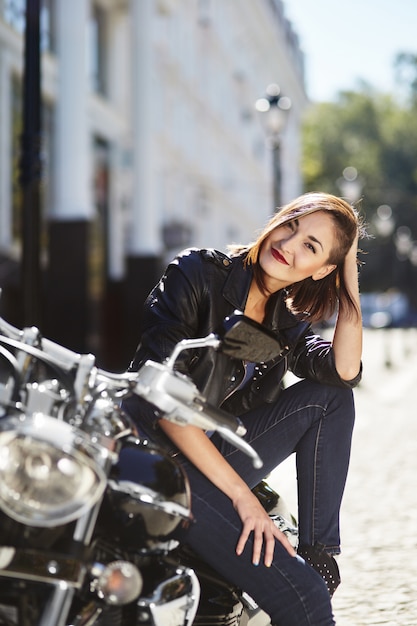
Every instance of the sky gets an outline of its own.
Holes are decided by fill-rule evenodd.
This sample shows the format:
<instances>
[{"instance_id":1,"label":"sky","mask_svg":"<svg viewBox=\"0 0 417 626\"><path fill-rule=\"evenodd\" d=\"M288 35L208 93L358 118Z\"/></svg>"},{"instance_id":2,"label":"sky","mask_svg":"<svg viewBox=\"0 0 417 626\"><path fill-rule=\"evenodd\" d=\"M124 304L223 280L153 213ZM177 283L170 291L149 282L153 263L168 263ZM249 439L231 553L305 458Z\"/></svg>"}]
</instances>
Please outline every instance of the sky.
<instances>
[{"instance_id":1,"label":"sky","mask_svg":"<svg viewBox=\"0 0 417 626\"><path fill-rule=\"evenodd\" d=\"M395 91L394 70L394 58L398 52L410 52L417 55L417 0L311 0L283 0L285 12L300 40L300 46L305 55L305 67L307 94L312 101L335 101L338 91L356 88L359 80L363 79L381 92L391 92Z\"/></svg>"}]
</instances>

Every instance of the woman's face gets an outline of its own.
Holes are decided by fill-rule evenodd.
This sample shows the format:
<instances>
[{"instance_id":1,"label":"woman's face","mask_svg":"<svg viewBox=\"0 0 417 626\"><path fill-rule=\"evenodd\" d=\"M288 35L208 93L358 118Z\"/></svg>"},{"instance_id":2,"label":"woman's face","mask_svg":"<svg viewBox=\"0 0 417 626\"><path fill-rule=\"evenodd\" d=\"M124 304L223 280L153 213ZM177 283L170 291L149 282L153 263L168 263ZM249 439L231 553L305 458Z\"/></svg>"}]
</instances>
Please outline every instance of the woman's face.
<instances>
[{"instance_id":1,"label":"woman's face","mask_svg":"<svg viewBox=\"0 0 417 626\"><path fill-rule=\"evenodd\" d=\"M265 283L269 291L274 292L282 288L310 277L316 280L323 278L337 266L328 263L329 255L336 244L334 223L330 215L323 211L318 211L304 216L274 229L263 243L259 257L259 263L265 275Z\"/></svg>"}]
</instances>

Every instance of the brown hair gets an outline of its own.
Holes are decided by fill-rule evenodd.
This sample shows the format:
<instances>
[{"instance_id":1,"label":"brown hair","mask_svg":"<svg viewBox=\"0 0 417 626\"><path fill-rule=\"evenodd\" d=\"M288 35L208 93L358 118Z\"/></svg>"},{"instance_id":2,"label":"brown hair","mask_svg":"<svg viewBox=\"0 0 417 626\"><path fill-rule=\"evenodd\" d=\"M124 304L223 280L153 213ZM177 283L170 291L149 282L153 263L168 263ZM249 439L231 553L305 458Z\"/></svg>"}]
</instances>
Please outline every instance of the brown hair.
<instances>
[{"instance_id":1,"label":"brown hair","mask_svg":"<svg viewBox=\"0 0 417 626\"><path fill-rule=\"evenodd\" d=\"M329 254L328 263L336 265L336 269L322 279L315 281L310 277L287 287L287 304L293 312L302 317L307 317L313 322L327 319L335 313L337 306L345 308L353 315L361 315L354 302L345 284L343 270L345 257L352 245L358 232L360 237L366 236L362 221L356 208L341 198L323 192L311 192L300 196L283 207L275 214L271 218L255 241L245 246L228 246L233 256L243 254L245 258L245 264L252 266L254 277L260 289L265 295L269 295L265 285L263 271L258 262L260 251L264 242L271 232L277 227L311 213L319 211L326 211L333 219L337 243Z\"/></svg>"}]
</instances>

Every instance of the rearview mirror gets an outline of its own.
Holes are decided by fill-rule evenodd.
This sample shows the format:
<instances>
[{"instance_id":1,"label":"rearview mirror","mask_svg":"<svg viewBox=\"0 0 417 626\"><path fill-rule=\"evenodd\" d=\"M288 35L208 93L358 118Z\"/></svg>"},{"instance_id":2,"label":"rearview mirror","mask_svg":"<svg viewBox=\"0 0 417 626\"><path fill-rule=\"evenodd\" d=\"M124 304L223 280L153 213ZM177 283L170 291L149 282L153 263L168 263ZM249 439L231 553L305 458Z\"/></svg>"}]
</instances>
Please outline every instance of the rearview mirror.
<instances>
[{"instance_id":1,"label":"rearview mirror","mask_svg":"<svg viewBox=\"0 0 417 626\"><path fill-rule=\"evenodd\" d=\"M227 317L224 321L224 331L221 338L220 351L225 354L232 357L253 362L265 362L287 353L289 348L283 337L278 337L264 326L241 313L236 312L231 316Z\"/></svg>"}]
</instances>

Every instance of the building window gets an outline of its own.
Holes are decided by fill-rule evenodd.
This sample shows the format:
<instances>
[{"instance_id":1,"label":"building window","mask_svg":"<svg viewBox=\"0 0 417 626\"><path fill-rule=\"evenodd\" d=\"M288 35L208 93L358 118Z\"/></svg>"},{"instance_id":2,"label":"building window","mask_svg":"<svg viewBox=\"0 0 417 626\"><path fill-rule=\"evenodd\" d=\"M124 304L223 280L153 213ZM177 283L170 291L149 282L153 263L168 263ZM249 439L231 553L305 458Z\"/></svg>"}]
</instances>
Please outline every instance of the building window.
<instances>
[{"instance_id":1,"label":"building window","mask_svg":"<svg viewBox=\"0 0 417 626\"><path fill-rule=\"evenodd\" d=\"M99 298L103 292L108 262L107 256L108 244L108 220L109 204L110 182L110 167L111 151L109 141L95 136L93 145L94 171L94 188L93 193L95 209L95 217L92 222L91 235L91 276L90 293Z\"/></svg>"},{"instance_id":2,"label":"building window","mask_svg":"<svg viewBox=\"0 0 417 626\"><path fill-rule=\"evenodd\" d=\"M211 11L212 9L211 4L211 0L198 0L197 10L198 12L198 22L200 26L205 27L210 26L211 18Z\"/></svg>"},{"instance_id":3,"label":"building window","mask_svg":"<svg viewBox=\"0 0 417 626\"><path fill-rule=\"evenodd\" d=\"M56 30L55 26L56 6L56 0L41 0L40 27L40 45L41 51L56 52Z\"/></svg>"},{"instance_id":4,"label":"building window","mask_svg":"<svg viewBox=\"0 0 417 626\"><path fill-rule=\"evenodd\" d=\"M89 41L88 45L89 51L89 71L91 83L93 91L103 95L107 95L107 85L106 74L107 70L106 47L106 31L107 23L105 10L97 5L93 5L89 25Z\"/></svg>"},{"instance_id":5,"label":"building window","mask_svg":"<svg viewBox=\"0 0 417 626\"><path fill-rule=\"evenodd\" d=\"M55 47L55 34L54 21L56 0L41 0L39 17L40 25L40 49L43 51L54 51ZM23 36L25 30L26 20L26 0L2 0L0 4L5 22L9 24L15 31Z\"/></svg>"},{"instance_id":6,"label":"building window","mask_svg":"<svg viewBox=\"0 0 417 626\"><path fill-rule=\"evenodd\" d=\"M3 0L3 16L5 21L15 30L19 33L23 34L25 27L25 0Z\"/></svg>"},{"instance_id":7,"label":"building window","mask_svg":"<svg viewBox=\"0 0 417 626\"><path fill-rule=\"evenodd\" d=\"M95 212L94 218L90 224L88 288L90 310L89 315L88 341L89 349L96 354L100 353L103 309L103 300L105 296L107 276L108 254L108 230L110 179L110 169L111 149L109 141L95 136L93 146L94 185L93 193Z\"/></svg>"}]
</instances>

